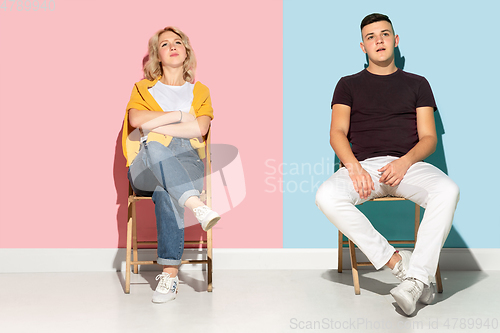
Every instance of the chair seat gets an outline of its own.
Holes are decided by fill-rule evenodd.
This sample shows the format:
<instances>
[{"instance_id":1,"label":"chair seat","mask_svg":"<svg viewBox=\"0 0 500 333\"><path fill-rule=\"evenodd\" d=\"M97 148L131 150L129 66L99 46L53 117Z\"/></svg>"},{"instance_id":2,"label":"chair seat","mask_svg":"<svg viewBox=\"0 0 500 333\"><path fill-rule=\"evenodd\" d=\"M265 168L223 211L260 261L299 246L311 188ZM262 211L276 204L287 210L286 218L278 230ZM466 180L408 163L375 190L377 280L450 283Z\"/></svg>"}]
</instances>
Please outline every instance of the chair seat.
<instances>
[{"instance_id":1,"label":"chair seat","mask_svg":"<svg viewBox=\"0 0 500 333\"><path fill-rule=\"evenodd\" d=\"M137 200L152 200L152 196L150 195L141 195L135 194L135 192L134 191L132 195L129 194L129 202ZM205 190L203 190L199 197L201 201L207 201L207 194Z\"/></svg>"}]
</instances>

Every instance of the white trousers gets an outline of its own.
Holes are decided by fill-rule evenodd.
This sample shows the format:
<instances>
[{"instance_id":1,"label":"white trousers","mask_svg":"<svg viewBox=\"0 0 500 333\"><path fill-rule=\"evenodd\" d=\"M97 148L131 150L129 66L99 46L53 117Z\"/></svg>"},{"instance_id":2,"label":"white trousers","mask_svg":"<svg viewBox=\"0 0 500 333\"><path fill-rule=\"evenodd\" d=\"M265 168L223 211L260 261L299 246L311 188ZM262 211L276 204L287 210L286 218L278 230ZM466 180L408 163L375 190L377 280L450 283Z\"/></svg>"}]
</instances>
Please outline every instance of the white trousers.
<instances>
[{"instance_id":1,"label":"white trousers","mask_svg":"<svg viewBox=\"0 0 500 333\"><path fill-rule=\"evenodd\" d=\"M459 188L449 177L440 170L432 165L424 162L418 162L410 167L400 184L394 187L379 183L381 173L376 170L398 158L390 156L370 158L361 162L362 167L371 175L375 188L367 199L361 199L355 190L346 168L341 168L320 186L316 195L316 205L339 230L357 245L360 250L364 253L377 270L382 268L391 258L395 250L388 242L372 225L369 221L355 206L372 199L389 195L408 199L426 209L417 236L417 240L410 262L407 276L418 279L428 285L430 277L435 275L438 263L440 251L450 231L454 213L459 199Z\"/></svg>"}]
</instances>

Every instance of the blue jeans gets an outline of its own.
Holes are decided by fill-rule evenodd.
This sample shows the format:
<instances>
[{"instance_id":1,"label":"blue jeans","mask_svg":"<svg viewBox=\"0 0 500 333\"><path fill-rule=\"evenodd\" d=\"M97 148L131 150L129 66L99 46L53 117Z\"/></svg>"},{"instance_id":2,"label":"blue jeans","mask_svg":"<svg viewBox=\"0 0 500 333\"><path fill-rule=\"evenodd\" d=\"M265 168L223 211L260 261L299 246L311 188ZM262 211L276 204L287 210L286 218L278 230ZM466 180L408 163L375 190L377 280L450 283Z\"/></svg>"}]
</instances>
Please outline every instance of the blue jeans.
<instances>
[{"instance_id":1,"label":"blue jeans","mask_svg":"<svg viewBox=\"0 0 500 333\"><path fill-rule=\"evenodd\" d=\"M180 265L184 246L184 206L187 199L192 196L199 196L203 188L204 165L196 151L192 148L189 139L173 138L168 148L154 141L141 146L140 151L129 167L128 176L134 191L137 195L150 196L155 204L155 210L157 229L158 248L157 252L158 256L157 263L163 265Z\"/></svg>"}]
</instances>

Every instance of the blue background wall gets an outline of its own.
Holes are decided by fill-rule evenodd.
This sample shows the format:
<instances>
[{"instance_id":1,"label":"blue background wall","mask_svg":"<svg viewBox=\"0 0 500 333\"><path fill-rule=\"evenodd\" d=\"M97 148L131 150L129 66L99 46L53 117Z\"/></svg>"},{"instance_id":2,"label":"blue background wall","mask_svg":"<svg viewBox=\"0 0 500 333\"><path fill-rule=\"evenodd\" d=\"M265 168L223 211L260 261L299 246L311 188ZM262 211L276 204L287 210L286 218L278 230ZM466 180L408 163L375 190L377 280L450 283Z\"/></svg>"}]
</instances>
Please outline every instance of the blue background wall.
<instances>
[{"instance_id":1,"label":"blue background wall","mask_svg":"<svg viewBox=\"0 0 500 333\"><path fill-rule=\"evenodd\" d=\"M284 228L283 243L285 248L315 248L336 247L336 229L315 206L315 194L319 185L331 175L335 161L334 153L329 144L330 106L333 91L339 78L363 70L366 59L359 46L361 40L359 26L362 17L374 12L387 14L392 20L396 32L400 37L400 67L404 62L404 70L425 76L431 84L437 103L436 121L440 140L436 153L427 160L444 170L461 188L461 198L455 216L453 228L444 247L500 248L500 220L498 195L500 183L497 168L500 162L499 154L500 112L499 102L500 88L500 71L498 67L499 37L498 16L500 12L500 1L387 1L380 3L373 1L308 1L284 0L284 104L283 127L284 137L283 174L283 210ZM411 202L397 203L369 203L362 206L374 224L380 226L388 236L412 234L411 222L414 207Z\"/></svg>"}]
</instances>

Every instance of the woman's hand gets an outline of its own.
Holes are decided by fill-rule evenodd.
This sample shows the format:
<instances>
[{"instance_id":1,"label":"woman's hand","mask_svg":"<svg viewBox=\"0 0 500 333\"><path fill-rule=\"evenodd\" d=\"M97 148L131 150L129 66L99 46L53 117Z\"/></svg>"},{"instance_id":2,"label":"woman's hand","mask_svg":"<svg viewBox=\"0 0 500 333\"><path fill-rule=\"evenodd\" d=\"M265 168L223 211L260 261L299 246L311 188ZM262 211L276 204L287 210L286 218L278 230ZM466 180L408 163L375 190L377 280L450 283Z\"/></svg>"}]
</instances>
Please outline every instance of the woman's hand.
<instances>
[{"instance_id":1,"label":"woman's hand","mask_svg":"<svg viewBox=\"0 0 500 333\"><path fill-rule=\"evenodd\" d=\"M365 199L370 195L372 190L375 190L374 184L372 179L370 175L360 164L354 165L347 163L346 167L349 172L349 176L352 180L355 191L359 194L360 198Z\"/></svg>"},{"instance_id":2,"label":"woman's hand","mask_svg":"<svg viewBox=\"0 0 500 333\"><path fill-rule=\"evenodd\" d=\"M393 187L399 185L403 179L407 171L411 167L411 163L407 162L405 158L400 158L393 161L378 170L380 172L382 172L382 176L380 177L379 182Z\"/></svg>"}]
</instances>

